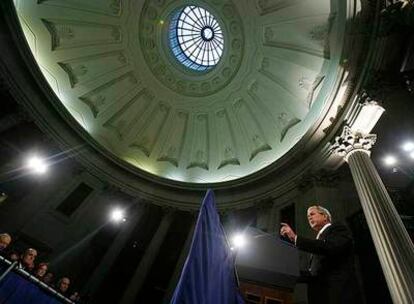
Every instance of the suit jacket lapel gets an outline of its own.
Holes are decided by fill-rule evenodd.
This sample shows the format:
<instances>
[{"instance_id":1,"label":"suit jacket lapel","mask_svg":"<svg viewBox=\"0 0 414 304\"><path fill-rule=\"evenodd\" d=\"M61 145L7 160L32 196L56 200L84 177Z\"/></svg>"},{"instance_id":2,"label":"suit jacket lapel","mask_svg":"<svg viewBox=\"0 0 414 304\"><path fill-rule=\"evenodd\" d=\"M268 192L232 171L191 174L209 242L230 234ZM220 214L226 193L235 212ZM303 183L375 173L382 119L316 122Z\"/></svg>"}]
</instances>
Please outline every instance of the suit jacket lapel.
<instances>
[{"instance_id":1,"label":"suit jacket lapel","mask_svg":"<svg viewBox=\"0 0 414 304\"><path fill-rule=\"evenodd\" d=\"M314 254L311 254L309 259L308 268L309 272L313 275L315 275L312 271L314 267L311 266L313 266L314 258L315 260ZM319 240L325 240L326 238L326 236L332 226L331 224L330 226L325 229L321 234L318 239Z\"/></svg>"}]
</instances>

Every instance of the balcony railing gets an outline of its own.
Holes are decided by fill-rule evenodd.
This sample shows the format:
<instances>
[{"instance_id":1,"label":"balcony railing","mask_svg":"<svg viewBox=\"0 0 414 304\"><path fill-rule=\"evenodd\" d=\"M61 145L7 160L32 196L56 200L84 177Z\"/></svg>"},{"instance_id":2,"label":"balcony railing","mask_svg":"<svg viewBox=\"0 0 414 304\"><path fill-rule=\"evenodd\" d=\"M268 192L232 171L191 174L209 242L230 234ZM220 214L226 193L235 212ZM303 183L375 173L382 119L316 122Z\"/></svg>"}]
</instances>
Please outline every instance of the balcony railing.
<instances>
[{"instance_id":1,"label":"balcony railing","mask_svg":"<svg viewBox=\"0 0 414 304\"><path fill-rule=\"evenodd\" d=\"M0 256L0 303L9 304L15 303L22 304L28 303L35 304L63 304L61 303L70 304L75 304L75 303L51 287L24 270L18 267L18 262L12 262Z\"/></svg>"}]
</instances>

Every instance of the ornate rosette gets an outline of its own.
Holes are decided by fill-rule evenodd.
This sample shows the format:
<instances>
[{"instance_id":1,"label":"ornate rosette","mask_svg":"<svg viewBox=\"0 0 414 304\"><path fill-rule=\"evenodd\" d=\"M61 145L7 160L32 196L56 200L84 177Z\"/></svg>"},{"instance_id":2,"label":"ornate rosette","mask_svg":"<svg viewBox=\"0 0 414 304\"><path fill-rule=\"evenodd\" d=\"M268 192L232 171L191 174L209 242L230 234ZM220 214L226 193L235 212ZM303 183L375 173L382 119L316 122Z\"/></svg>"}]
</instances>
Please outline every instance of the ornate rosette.
<instances>
[{"instance_id":1,"label":"ornate rosette","mask_svg":"<svg viewBox=\"0 0 414 304\"><path fill-rule=\"evenodd\" d=\"M198 3L199 6L204 8L210 12L216 17L224 36L225 42L222 57L216 66L206 71L192 71L187 68L178 62L173 53L169 44L169 29L171 20L177 12L181 10L187 5L183 0L166 3L166 1L153 1L147 0L144 5L140 20L140 38L141 50L150 69L157 79L164 85L170 89L180 94L188 96L205 96L210 95L218 91L227 85L233 78L239 69L243 56L243 51L245 42L242 22L235 6L231 1L212 0Z\"/></svg>"}]
</instances>

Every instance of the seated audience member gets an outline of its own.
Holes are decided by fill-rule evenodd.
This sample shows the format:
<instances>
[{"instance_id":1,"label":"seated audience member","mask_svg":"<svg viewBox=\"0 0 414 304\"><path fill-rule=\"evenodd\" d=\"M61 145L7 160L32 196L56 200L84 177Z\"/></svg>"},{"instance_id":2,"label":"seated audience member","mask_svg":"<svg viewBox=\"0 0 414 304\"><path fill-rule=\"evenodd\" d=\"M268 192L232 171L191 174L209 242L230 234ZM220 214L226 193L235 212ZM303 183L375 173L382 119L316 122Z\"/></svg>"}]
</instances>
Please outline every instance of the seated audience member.
<instances>
[{"instance_id":1,"label":"seated audience member","mask_svg":"<svg viewBox=\"0 0 414 304\"><path fill-rule=\"evenodd\" d=\"M54 276L53 273L49 272L48 272L43 276L42 280L45 284L52 285L53 285L53 280Z\"/></svg>"},{"instance_id":2,"label":"seated audience member","mask_svg":"<svg viewBox=\"0 0 414 304\"><path fill-rule=\"evenodd\" d=\"M36 250L32 248L28 248L21 257L19 267L24 270L28 272L31 272L34 268L35 265L34 264L35 259L37 256L37 252Z\"/></svg>"},{"instance_id":3,"label":"seated audience member","mask_svg":"<svg viewBox=\"0 0 414 304\"><path fill-rule=\"evenodd\" d=\"M79 302L80 300L80 296L78 292L76 291L74 291L69 298L71 300L74 302Z\"/></svg>"},{"instance_id":4,"label":"seated audience member","mask_svg":"<svg viewBox=\"0 0 414 304\"><path fill-rule=\"evenodd\" d=\"M0 252L1 252L8 247L12 240L10 235L7 233L4 233L0 234Z\"/></svg>"},{"instance_id":5,"label":"seated audience member","mask_svg":"<svg viewBox=\"0 0 414 304\"><path fill-rule=\"evenodd\" d=\"M42 279L45 276L48 269L48 264L46 263L39 263L35 271L35 275L38 279Z\"/></svg>"},{"instance_id":6,"label":"seated audience member","mask_svg":"<svg viewBox=\"0 0 414 304\"><path fill-rule=\"evenodd\" d=\"M66 277L63 277L58 281L57 286L57 291L62 294L65 295L69 288L70 284L70 279Z\"/></svg>"},{"instance_id":7,"label":"seated audience member","mask_svg":"<svg viewBox=\"0 0 414 304\"><path fill-rule=\"evenodd\" d=\"M18 261L19 261L20 257L20 254L16 251L11 251L9 254L9 260L13 262Z\"/></svg>"}]
</instances>

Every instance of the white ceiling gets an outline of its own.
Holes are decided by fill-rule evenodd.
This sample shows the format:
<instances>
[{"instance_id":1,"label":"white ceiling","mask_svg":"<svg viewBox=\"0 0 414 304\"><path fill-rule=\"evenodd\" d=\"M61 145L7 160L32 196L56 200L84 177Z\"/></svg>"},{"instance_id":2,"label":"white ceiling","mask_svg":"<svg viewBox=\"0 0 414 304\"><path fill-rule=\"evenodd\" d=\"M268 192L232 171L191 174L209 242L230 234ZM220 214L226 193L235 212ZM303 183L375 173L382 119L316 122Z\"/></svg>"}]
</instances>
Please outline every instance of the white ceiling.
<instances>
[{"instance_id":1,"label":"white ceiling","mask_svg":"<svg viewBox=\"0 0 414 304\"><path fill-rule=\"evenodd\" d=\"M327 98L336 82L336 72L340 67L346 18L345 1L315 0L249 0L239 1L213 0L191 2L210 10L219 21L224 34L225 46L223 57L217 66L206 73L197 73L184 69L173 57L169 49L167 39L169 19L174 12L189 2L184 0L71 0L15 0L17 11L29 45L47 81L66 109L100 147L135 168L166 179L190 183L217 183L235 180L254 173L276 162L300 140L322 114L326 106Z\"/></svg>"}]
</instances>

